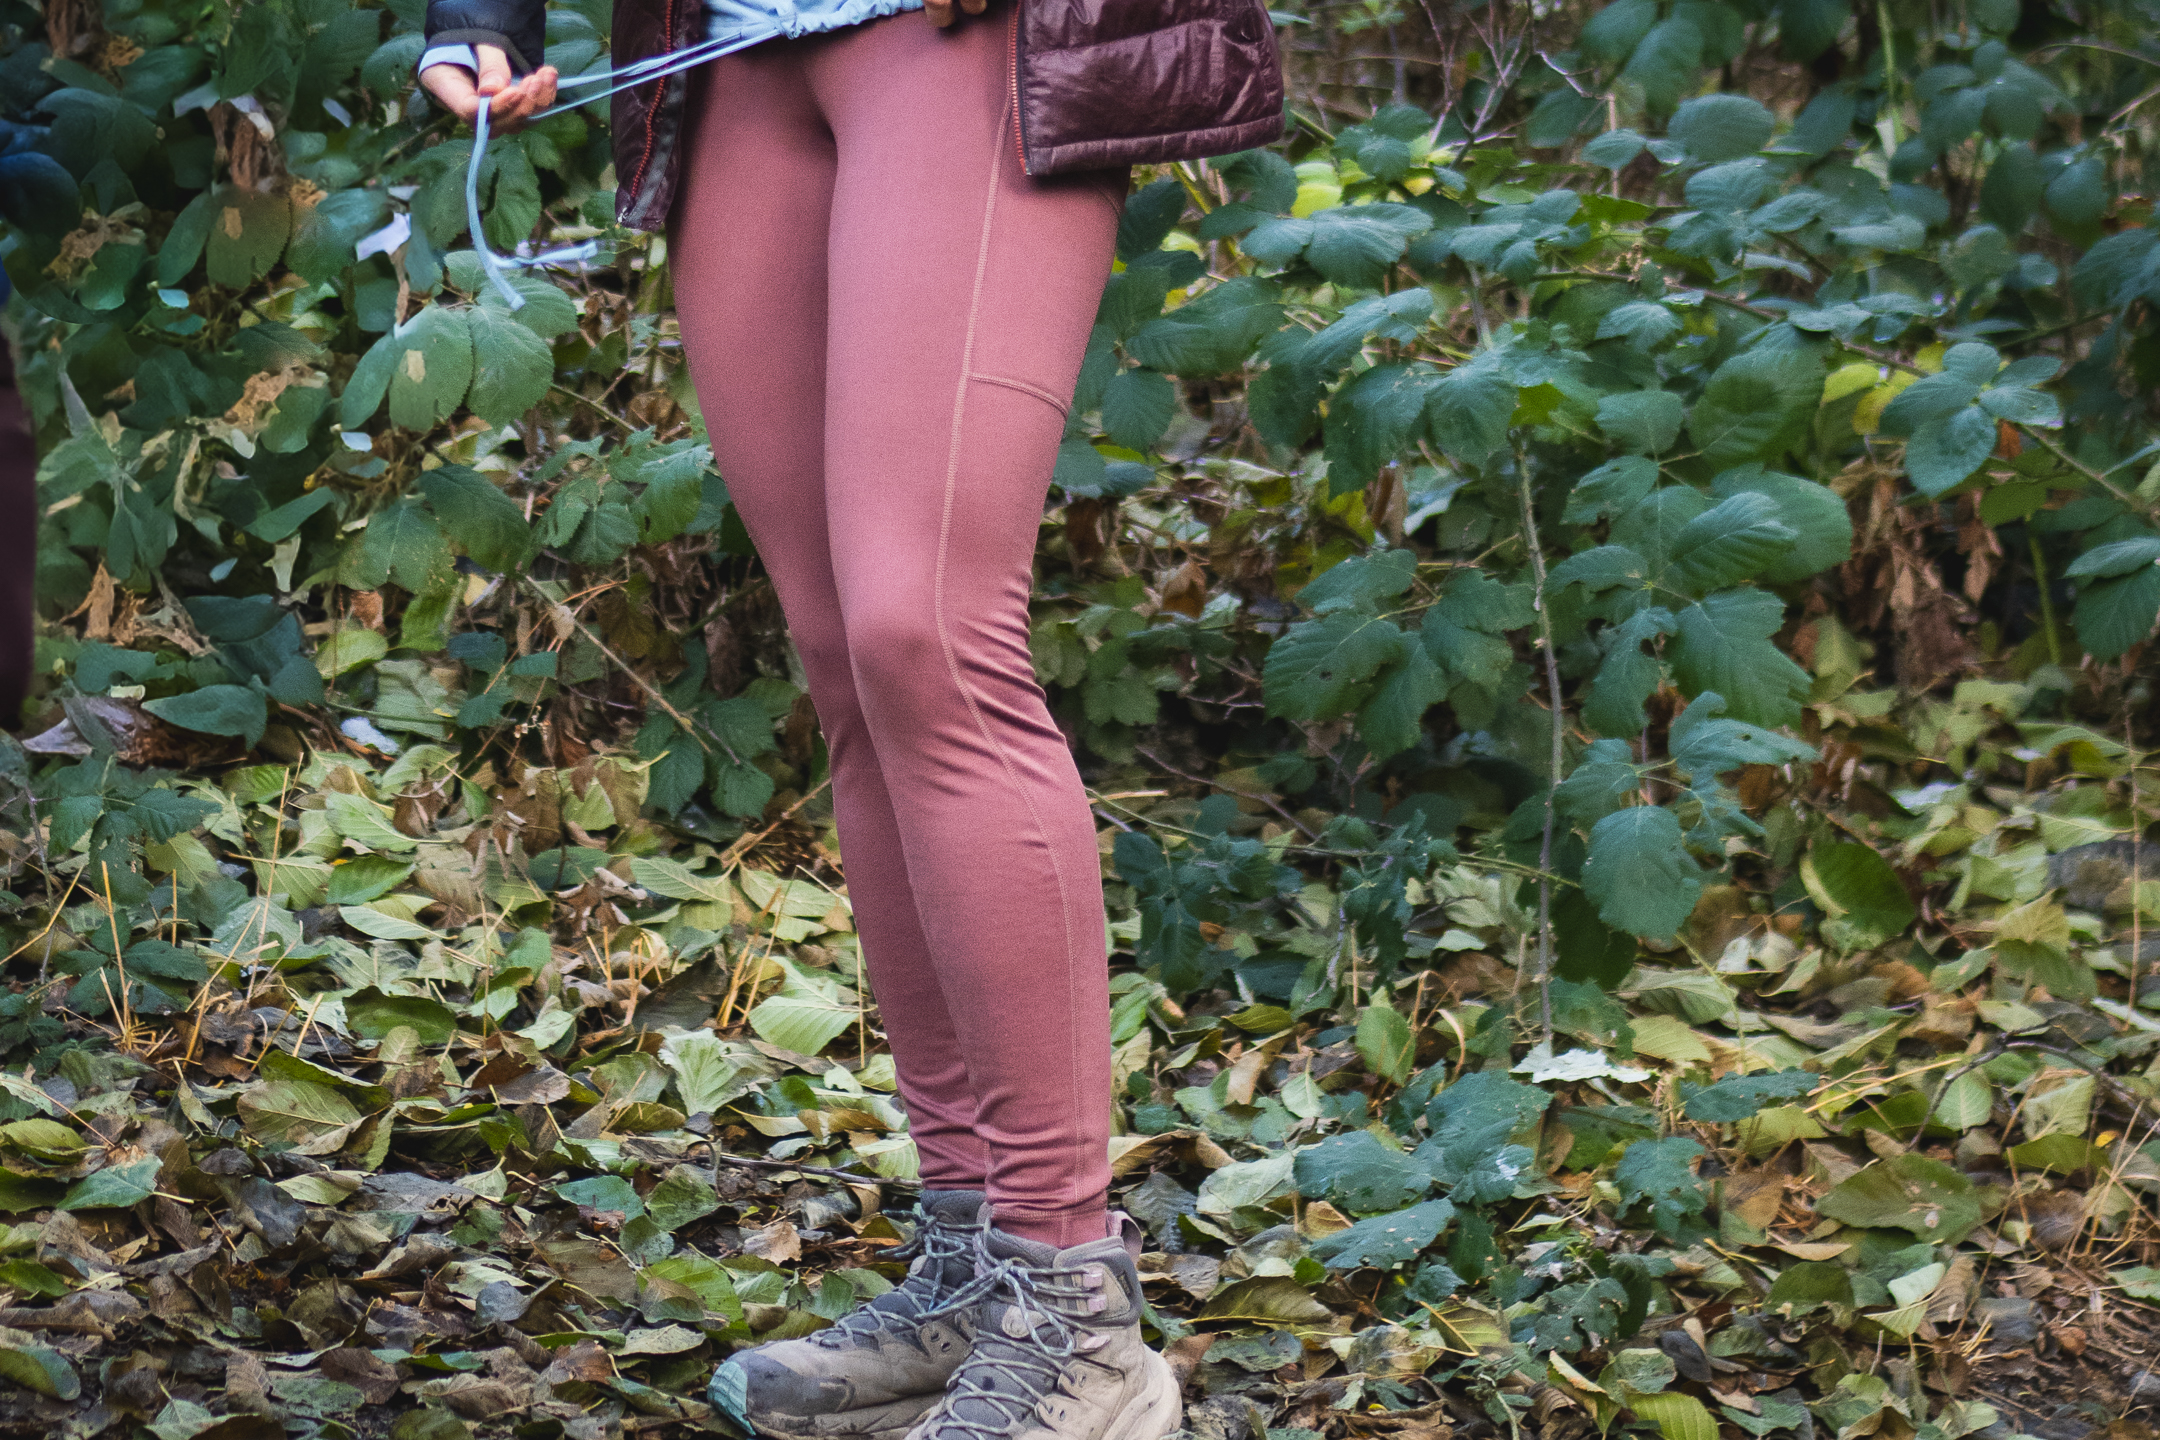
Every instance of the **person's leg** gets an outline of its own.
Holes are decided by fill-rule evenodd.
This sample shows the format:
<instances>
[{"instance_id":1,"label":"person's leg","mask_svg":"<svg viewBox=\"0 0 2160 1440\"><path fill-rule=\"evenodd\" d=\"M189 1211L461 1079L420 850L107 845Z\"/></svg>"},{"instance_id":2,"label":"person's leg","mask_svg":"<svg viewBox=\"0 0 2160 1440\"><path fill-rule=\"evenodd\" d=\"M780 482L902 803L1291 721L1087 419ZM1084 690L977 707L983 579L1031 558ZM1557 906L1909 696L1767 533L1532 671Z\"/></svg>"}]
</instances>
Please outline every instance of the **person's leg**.
<instances>
[{"instance_id":1,"label":"person's leg","mask_svg":"<svg viewBox=\"0 0 2160 1440\"><path fill-rule=\"evenodd\" d=\"M1110 1058L1104 924L1095 830L1076 767L1032 674L1027 606L1034 548L1065 410L1112 257L1124 172L1039 181L1021 173L1010 105L1008 7L943 32L905 14L818 39L805 67L838 146L829 246L825 489L834 571L856 690L896 815L912 891L974 1095L974 1124L990 1154L989 1192L1000 1229L1063 1246L1102 1237L1108 1177ZM902 1019L886 1009L888 1031L898 1042Z\"/></svg>"},{"instance_id":2,"label":"person's leg","mask_svg":"<svg viewBox=\"0 0 2160 1440\"><path fill-rule=\"evenodd\" d=\"M836 167L833 139L802 75L803 43L774 42L719 60L694 80L683 182L671 229L671 264L683 342L721 473L779 594L828 745L846 881L876 999L893 1049L926 1186L979 1191L987 1180L984 1148L973 1127L975 1105L920 922L891 805L855 692L833 572L826 500L826 242Z\"/></svg>"}]
</instances>

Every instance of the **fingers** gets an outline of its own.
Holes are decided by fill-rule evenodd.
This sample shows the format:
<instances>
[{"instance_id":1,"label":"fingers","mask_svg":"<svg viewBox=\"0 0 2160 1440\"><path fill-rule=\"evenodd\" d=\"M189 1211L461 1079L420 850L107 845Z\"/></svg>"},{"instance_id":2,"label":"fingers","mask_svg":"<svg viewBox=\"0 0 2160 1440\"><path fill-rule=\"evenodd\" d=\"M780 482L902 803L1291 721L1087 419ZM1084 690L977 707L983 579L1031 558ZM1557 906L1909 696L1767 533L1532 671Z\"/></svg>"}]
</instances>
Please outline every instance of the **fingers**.
<instances>
[{"instance_id":1,"label":"fingers","mask_svg":"<svg viewBox=\"0 0 2160 1440\"><path fill-rule=\"evenodd\" d=\"M459 65L442 64L428 67L420 76L423 86L443 108L461 120L470 122L479 108L480 100L470 73Z\"/></svg>"},{"instance_id":2,"label":"fingers","mask_svg":"<svg viewBox=\"0 0 2160 1440\"><path fill-rule=\"evenodd\" d=\"M522 125L553 105L556 96L558 73L552 66L543 69L525 77L494 96L489 111L491 128L504 132Z\"/></svg>"},{"instance_id":3,"label":"fingers","mask_svg":"<svg viewBox=\"0 0 2160 1440\"><path fill-rule=\"evenodd\" d=\"M442 107L467 124L474 121L483 102L487 103L490 129L498 134L515 130L556 103L559 75L555 67L546 66L520 80L512 80L506 54L498 47L482 46L477 48L482 70L478 77L457 64L433 65L421 73L421 83Z\"/></svg>"},{"instance_id":4,"label":"fingers","mask_svg":"<svg viewBox=\"0 0 2160 1440\"><path fill-rule=\"evenodd\" d=\"M956 18L954 0L925 0L924 13L931 23L938 28L946 28L955 23Z\"/></svg>"},{"instance_id":5,"label":"fingers","mask_svg":"<svg viewBox=\"0 0 2160 1440\"><path fill-rule=\"evenodd\" d=\"M962 10L969 15L979 15L985 12L988 0L960 0Z\"/></svg>"},{"instance_id":6,"label":"fingers","mask_svg":"<svg viewBox=\"0 0 2160 1440\"><path fill-rule=\"evenodd\" d=\"M478 94L494 96L513 88L513 76L506 52L500 46L482 45L475 47L479 61ZM491 118L500 118L502 111L498 108L491 110Z\"/></svg>"}]
</instances>

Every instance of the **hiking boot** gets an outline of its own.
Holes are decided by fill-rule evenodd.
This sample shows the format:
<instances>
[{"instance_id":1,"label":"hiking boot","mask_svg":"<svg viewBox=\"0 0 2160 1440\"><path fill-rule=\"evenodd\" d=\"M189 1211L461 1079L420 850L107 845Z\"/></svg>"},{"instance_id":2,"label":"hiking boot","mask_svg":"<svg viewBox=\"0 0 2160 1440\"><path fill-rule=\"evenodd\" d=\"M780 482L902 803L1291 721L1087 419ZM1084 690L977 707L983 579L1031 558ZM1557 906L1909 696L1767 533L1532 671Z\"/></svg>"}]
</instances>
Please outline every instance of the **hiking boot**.
<instances>
[{"instance_id":1,"label":"hiking boot","mask_svg":"<svg viewBox=\"0 0 2160 1440\"><path fill-rule=\"evenodd\" d=\"M973 1303L951 1303L975 1277L980 1240L985 1228L985 1196L980 1191L924 1191L914 1240L891 1255L913 1258L905 1281L831 1326L802 1338L771 1342L730 1356L716 1371L707 1391L712 1403L748 1429L784 1440L901 1440L940 1399L949 1378L969 1354L973 1336Z\"/></svg>"},{"instance_id":2,"label":"hiking boot","mask_svg":"<svg viewBox=\"0 0 2160 1440\"><path fill-rule=\"evenodd\" d=\"M974 1348L948 1385L943 1401L913 1432L909 1440L1160 1440L1182 1424L1181 1389L1167 1362L1141 1340L1142 1293L1135 1265L1140 1232L1129 1218L1114 1213L1108 1237L1064 1249L988 1230L977 1278L969 1288L984 1295L975 1317Z\"/></svg>"}]
</instances>

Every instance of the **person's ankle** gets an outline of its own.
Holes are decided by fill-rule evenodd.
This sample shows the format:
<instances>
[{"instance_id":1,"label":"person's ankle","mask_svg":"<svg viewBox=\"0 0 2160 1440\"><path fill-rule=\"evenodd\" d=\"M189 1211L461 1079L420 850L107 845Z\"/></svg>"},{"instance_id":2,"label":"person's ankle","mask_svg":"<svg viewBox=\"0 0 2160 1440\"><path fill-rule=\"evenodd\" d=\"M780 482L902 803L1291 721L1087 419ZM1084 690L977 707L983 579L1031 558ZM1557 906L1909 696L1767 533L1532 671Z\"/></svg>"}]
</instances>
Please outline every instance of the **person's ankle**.
<instances>
[{"instance_id":1,"label":"person's ankle","mask_svg":"<svg viewBox=\"0 0 2160 1440\"><path fill-rule=\"evenodd\" d=\"M1009 1235L1063 1249L1103 1238L1107 1233L1107 1209L1098 1207L1087 1211L1037 1214L993 1208L992 1225Z\"/></svg>"}]
</instances>

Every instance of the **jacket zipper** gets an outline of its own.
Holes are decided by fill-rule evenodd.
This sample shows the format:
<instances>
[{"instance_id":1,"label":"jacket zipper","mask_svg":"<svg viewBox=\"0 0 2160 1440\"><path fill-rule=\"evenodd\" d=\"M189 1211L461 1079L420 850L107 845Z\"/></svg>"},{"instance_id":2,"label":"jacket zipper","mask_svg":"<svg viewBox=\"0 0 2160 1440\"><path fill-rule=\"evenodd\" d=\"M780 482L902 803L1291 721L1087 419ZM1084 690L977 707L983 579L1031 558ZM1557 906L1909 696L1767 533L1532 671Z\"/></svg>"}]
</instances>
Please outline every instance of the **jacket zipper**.
<instances>
[{"instance_id":1,"label":"jacket zipper","mask_svg":"<svg viewBox=\"0 0 2160 1440\"><path fill-rule=\"evenodd\" d=\"M1020 0L1014 0L1010 28L1010 89L1016 154L1023 174L1031 174L1028 160L1020 100L1019 60L1020 32L1022 21Z\"/></svg>"},{"instance_id":2,"label":"jacket zipper","mask_svg":"<svg viewBox=\"0 0 2160 1440\"><path fill-rule=\"evenodd\" d=\"M658 118L669 77L663 76L656 84L653 100L645 117L645 144L636 173L632 180L628 205L634 208L642 192L645 178L656 142ZM662 23L661 53L667 53L677 48L673 28L676 0L668 0Z\"/></svg>"}]
</instances>

